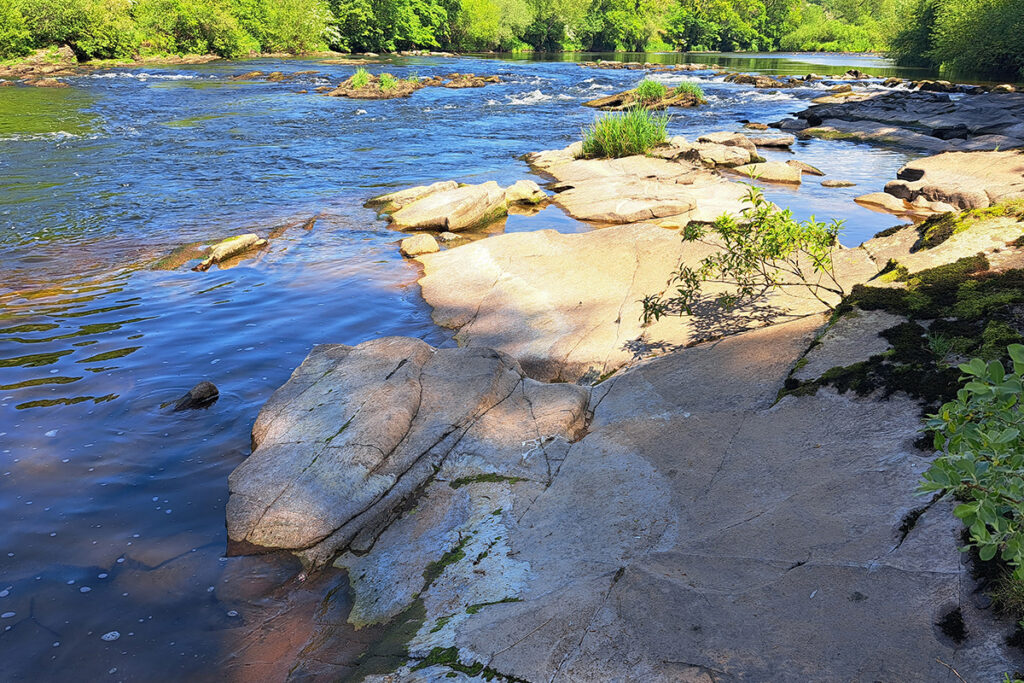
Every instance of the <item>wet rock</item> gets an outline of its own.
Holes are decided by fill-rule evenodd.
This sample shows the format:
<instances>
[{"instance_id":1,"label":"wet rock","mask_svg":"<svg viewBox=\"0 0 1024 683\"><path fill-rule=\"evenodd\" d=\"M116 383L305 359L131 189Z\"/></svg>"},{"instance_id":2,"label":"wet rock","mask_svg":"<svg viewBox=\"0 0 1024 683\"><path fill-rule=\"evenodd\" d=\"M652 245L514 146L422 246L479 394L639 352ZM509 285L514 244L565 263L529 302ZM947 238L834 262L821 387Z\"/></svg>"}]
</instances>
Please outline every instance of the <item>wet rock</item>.
<instances>
[{"instance_id":1,"label":"wet rock","mask_svg":"<svg viewBox=\"0 0 1024 683\"><path fill-rule=\"evenodd\" d=\"M762 160L756 151L739 145L731 144L722 144L715 142L699 141L695 144L688 146L673 156L677 158L682 158L697 162L709 168L731 168Z\"/></svg>"},{"instance_id":2,"label":"wet rock","mask_svg":"<svg viewBox=\"0 0 1024 683\"><path fill-rule=\"evenodd\" d=\"M856 186L856 183L850 181L838 179L830 179L821 181L821 186L831 188L836 188L851 187Z\"/></svg>"},{"instance_id":3,"label":"wet rock","mask_svg":"<svg viewBox=\"0 0 1024 683\"><path fill-rule=\"evenodd\" d=\"M890 77L881 82L881 86L888 88L892 88L900 85L904 82L902 79L894 77Z\"/></svg>"},{"instance_id":4,"label":"wet rock","mask_svg":"<svg viewBox=\"0 0 1024 683\"><path fill-rule=\"evenodd\" d=\"M261 71L250 71L234 76L230 77L230 80L239 81L251 80L255 80L266 75Z\"/></svg>"},{"instance_id":5,"label":"wet rock","mask_svg":"<svg viewBox=\"0 0 1024 683\"><path fill-rule=\"evenodd\" d=\"M861 80L873 78L873 76L858 69L850 69L843 74L843 77L851 79Z\"/></svg>"},{"instance_id":6,"label":"wet rock","mask_svg":"<svg viewBox=\"0 0 1024 683\"><path fill-rule=\"evenodd\" d=\"M991 92L996 93L1013 93L1017 92L1016 86L1009 84L1000 84L992 88Z\"/></svg>"},{"instance_id":7,"label":"wet rock","mask_svg":"<svg viewBox=\"0 0 1024 683\"><path fill-rule=\"evenodd\" d=\"M854 198L857 203L868 208L899 214L910 213L914 213L914 207L894 196L885 192L874 192Z\"/></svg>"},{"instance_id":8,"label":"wet rock","mask_svg":"<svg viewBox=\"0 0 1024 683\"><path fill-rule=\"evenodd\" d=\"M779 161L773 161L740 166L731 170L736 173L752 178L768 182L795 184L800 184L802 172L800 168Z\"/></svg>"},{"instance_id":9,"label":"wet rock","mask_svg":"<svg viewBox=\"0 0 1024 683\"><path fill-rule=\"evenodd\" d=\"M33 87L50 88L65 88L70 86L66 83L54 78L42 78L38 79L29 79L24 81L25 84Z\"/></svg>"},{"instance_id":10,"label":"wet rock","mask_svg":"<svg viewBox=\"0 0 1024 683\"><path fill-rule=\"evenodd\" d=\"M478 185L468 185L429 193L402 206L389 215L393 227L399 230L433 230L455 232L486 225L505 215L507 211L504 192L496 182L491 181Z\"/></svg>"},{"instance_id":11,"label":"wet rock","mask_svg":"<svg viewBox=\"0 0 1024 683\"><path fill-rule=\"evenodd\" d=\"M430 235L424 234L418 234L401 240L400 245L400 251L403 256L412 257L423 254L436 252L440 249L437 240Z\"/></svg>"},{"instance_id":12,"label":"wet rock","mask_svg":"<svg viewBox=\"0 0 1024 683\"><path fill-rule=\"evenodd\" d=\"M640 105L649 110L661 110L670 107L695 107L706 103L705 99L689 91L676 92L673 88L669 88L665 96L655 101L644 102L639 99L635 89L586 101L582 105L608 111L623 111Z\"/></svg>"},{"instance_id":13,"label":"wet rock","mask_svg":"<svg viewBox=\"0 0 1024 683\"><path fill-rule=\"evenodd\" d=\"M576 438L584 426L589 392L573 385L544 385L526 378L517 363L505 354L482 348L434 349L418 339L388 337L353 346L319 345L262 409L253 428L254 453L229 476L230 495L227 506L228 535L233 541L299 552L306 562L319 566L337 551L352 545L365 551L449 461L464 461L481 477L501 481L544 482L547 476L547 462L541 455L531 461L523 457L524 441L538 435L565 443Z\"/></svg>"},{"instance_id":14,"label":"wet rock","mask_svg":"<svg viewBox=\"0 0 1024 683\"><path fill-rule=\"evenodd\" d=\"M204 409L209 407L215 403L219 397L219 390L212 382L206 381L201 381L175 402L173 411L178 412L187 410Z\"/></svg>"},{"instance_id":15,"label":"wet rock","mask_svg":"<svg viewBox=\"0 0 1024 683\"><path fill-rule=\"evenodd\" d=\"M545 200L547 196L536 183L530 180L520 180L505 190L505 199L508 204L522 204L535 205Z\"/></svg>"},{"instance_id":16,"label":"wet rock","mask_svg":"<svg viewBox=\"0 0 1024 683\"><path fill-rule=\"evenodd\" d=\"M742 133L722 132L701 135L697 140L699 143L703 142L726 146L739 147L744 149L751 153L756 154L757 150L756 144L752 140Z\"/></svg>"},{"instance_id":17,"label":"wet rock","mask_svg":"<svg viewBox=\"0 0 1024 683\"><path fill-rule=\"evenodd\" d=\"M823 176L826 174L816 167L798 160L791 159L784 162L790 166L799 169L804 174L819 176Z\"/></svg>"},{"instance_id":18,"label":"wet rock","mask_svg":"<svg viewBox=\"0 0 1024 683\"><path fill-rule=\"evenodd\" d=\"M267 244L266 240L253 233L250 233L229 238L217 243L209 248L203 261L194 267L193 271L207 271L211 265L220 263L234 257L241 255L247 251L261 247Z\"/></svg>"},{"instance_id":19,"label":"wet rock","mask_svg":"<svg viewBox=\"0 0 1024 683\"><path fill-rule=\"evenodd\" d=\"M852 92L852 86L848 84L833 86L829 91L832 93L845 93Z\"/></svg>"},{"instance_id":20,"label":"wet rock","mask_svg":"<svg viewBox=\"0 0 1024 683\"><path fill-rule=\"evenodd\" d=\"M778 79L764 75L756 75L737 73L727 75L724 81L745 85L751 85L756 88L763 89L784 88L795 87L797 84L791 81Z\"/></svg>"},{"instance_id":21,"label":"wet rock","mask_svg":"<svg viewBox=\"0 0 1024 683\"><path fill-rule=\"evenodd\" d=\"M787 149L791 147L795 142L795 137L790 134L785 136L755 136L750 138L751 142L758 147L780 148Z\"/></svg>"},{"instance_id":22,"label":"wet rock","mask_svg":"<svg viewBox=\"0 0 1024 683\"><path fill-rule=\"evenodd\" d=\"M418 186L373 197L366 202L365 206L377 208L380 213L391 213L407 205L427 196L438 192L457 189L458 185L455 181L440 181L427 186Z\"/></svg>"},{"instance_id":23,"label":"wet rock","mask_svg":"<svg viewBox=\"0 0 1024 683\"><path fill-rule=\"evenodd\" d=\"M1014 151L995 152L954 152L927 157L910 162L898 171L897 179L886 184L884 191L895 198L912 202L920 196L930 202L941 202L962 209L983 208L1007 199L1024 198L1024 154Z\"/></svg>"},{"instance_id":24,"label":"wet rock","mask_svg":"<svg viewBox=\"0 0 1024 683\"><path fill-rule=\"evenodd\" d=\"M464 237L456 233L448 232L441 232L437 237L438 242L448 243L463 239L465 239Z\"/></svg>"},{"instance_id":25,"label":"wet rock","mask_svg":"<svg viewBox=\"0 0 1024 683\"><path fill-rule=\"evenodd\" d=\"M768 130L769 128L768 124L753 122L749 122L744 124L744 128L755 130Z\"/></svg>"}]
</instances>

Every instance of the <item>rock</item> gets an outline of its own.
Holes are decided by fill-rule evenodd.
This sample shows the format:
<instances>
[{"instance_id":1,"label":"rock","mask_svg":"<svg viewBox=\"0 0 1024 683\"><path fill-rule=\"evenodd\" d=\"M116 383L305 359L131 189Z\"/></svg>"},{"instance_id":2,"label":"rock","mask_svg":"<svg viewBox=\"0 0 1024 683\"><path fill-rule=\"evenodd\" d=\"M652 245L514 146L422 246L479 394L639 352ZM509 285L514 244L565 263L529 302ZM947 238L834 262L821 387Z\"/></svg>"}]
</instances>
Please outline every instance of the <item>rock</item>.
<instances>
[{"instance_id":1,"label":"rock","mask_svg":"<svg viewBox=\"0 0 1024 683\"><path fill-rule=\"evenodd\" d=\"M759 180L770 182L797 184L801 184L801 169L782 162L772 161L741 166L731 170L737 173Z\"/></svg>"},{"instance_id":2,"label":"rock","mask_svg":"<svg viewBox=\"0 0 1024 683\"><path fill-rule=\"evenodd\" d=\"M505 190L505 199L508 204L537 204L545 200L547 196L535 182L530 180L520 180Z\"/></svg>"},{"instance_id":3,"label":"rock","mask_svg":"<svg viewBox=\"0 0 1024 683\"><path fill-rule=\"evenodd\" d=\"M1000 84L992 88L991 92L996 93L1013 93L1017 91L1014 85L1008 84Z\"/></svg>"},{"instance_id":4,"label":"rock","mask_svg":"<svg viewBox=\"0 0 1024 683\"><path fill-rule=\"evenodd\" d=\"M900 85L904 82L902 79L895 77L888 77L880 84L884 87L888 88L892 88Z\"/></svg>"},{"instance_id":5,"label":"rock","mask_svg":"<svg viewBox=\"0 0 1024 683\"><path fill-rule=\"evenodd\" d=\"M961 210L987 207L995 203L1009 199L1024 198L1024 155L1014 151L994 152L952 152L918 159L907 164L898 171L897 179L886 184L885 191L894 197L912 202L920 196L931 202L940 202L951 205Z\"/></svg>"},{"instance_id":6,"label":"rock","mask_svg":"<svg viewBox=\"0 0 1024 683\"><path fill-rule=\"evenodd\" d=\"M798 160L791 159L784 162L788 165L798 169L803 173L816 176L823 176L826 174L814 166Z\"/></svg>"},{"instance_id":7,"label":"rock","mask_svg":"<svg viewBox=\"0 0 1024 683\"><path fill-rule=\"evenodd\" d=\"M795 83L787 81L783 81L766 75L756 75L736 73L727 75L724 81L745 85L751 85L758 89L767 88L782 88L795 87Z\"/></svg>"},{"instance_id":8,"label":"rock","mask_svg":"<svg viewBox=\"0 0 1024 683\"><path fill-rule=\"evenodd\" d=\"M917 89L922 91L948 93L957 91L957 87L950 82L941 80L937 81L924 80L917 83Z\"/></svg>"},{"instance_id":9,"label":"rock","mask_svg":"<svg viewBox=\"0 0 1024 683\"><path fill-rule=\"evenodd\" d=\"M905 321L905 318L882 311L867 311L855 310L837 319L818 339L819 343L810 348L791 375L794 379L804 382L818 379L829 370L836 367L847 367L859 362L868 360L871 356L885 352L892 346L888 341L878 333Z\"/></svg>"},{"instance_id":10,"label":"rock","mask_svg":"<svg viewBox=\"0 0 1024 683\"><path fill-rule=\"evenodd\" d=\"M219 398L219 390L212 382L206 381L202 381L195 386L175 402L173 409L174 413L187 410L204 409L210 407Z\"/></svg>"},{"instance_id":11,"label":"rock","mask_svg":"<svg viewBox=\"0 0 1024 683\"><path fill-rule=\"evenodd\" d=\"M769 128L767 124L754 122L748 122L744 124L744 128L755 130L768 130Z\"/></svg>"},{"instance_id":12,"label":"rock","mask_svg":"<svg viewBox=\"0 0 1024 683\"><path fill-rule=\"evenodd\" d=\"M427 253L431 253L439 251L439 246L437 240L429 234L418 234L416 235L402 239L400 243L400 251L403 256L412 257Z\"/></svg>"},{"instance_id":13,"label":"rock","mask_svg":"<svg viewBox=\"0 0 1024 683\"><path fill-rule=\"evenodd\" d=\"M832 93L845 93L852 92L852 86L848 84L843 84L832 87L829 91Z\"/></svg>"},{"instance_id":14,"label":"rock","mask_svg":"<svg viewBox=\"0 0 1024 683\"><path fill-rule=\"evenodd\" d=\"M434 183L428 186L418 186L374 197L366 202L365 207L378 207L379 213L391 213L417 200L437 192L456 189L459 185L453 181L444 181Z\"/></svg>"},{"instance_id":15,"label":"rock","mask_svg":"<svg viewBox=\"0 0 1024 683\"><path fill-rule=\"evenodd\" d=\"M234 76L230 77L230 80L238 81L241 80L254 80L265 75L262 71L250 71Z\"/></svg>"},{"instance_id":16,"label":"rock","mask_svg":"<svg viewBox=\"0 0 1024 683\"><path fill-rule=\"evenodd\" d=\"M238 256L249 250L261 247L267 244L266 240L253 233L249 233L225 239L209 248L203 261L191 269L197 271L207 271L211 265L220 263L233 257Z\"/></svg>"},{"instance_id":17,"label":"rock","mask_svg":"<svg viewBox=\"0 0 1024 683\"><path fill-rule=\"evenodd\" d=\"M0 87L11 87L15 85L13 81L9 80L0 79Z\"/></svg>"},{"instance_id":18,"label":"rock","mask_svg":"<svg viewBox=\"0 0 1024 683\"><path fill-rule=\"evenodd\" d=\"M232 542L295 551L309 564L319 566L346 546L366 552L380 533L402 513L402 506L433 480L438 470L456 460L479 476L539 490L550 475L543 455L527 461L524 440L539 436L549 443L574 441L585 424L588 391L572 385L544 385L524 377L519 365L505 354L481 348L436 349L417 339L389 337L366 342L358 346L326 345L316 346L290 379L264 405L253 428L253 453L229 476L228 535Z\"/></svg>"},{"instance_id":19,"label":"rock","mask_svg":"<svg viewBox=\"0 0 1024 683\"><path fill-rule=\"evenodd\" d=\"M442 232L436 237L439 242L449 243L466 238L456 233L448 232Z\"/></svg>"},{"instance_id":20,"label":"rock","mask_svg":"<svg viewBox=\"0 0 1024 683\"><path fill-rule=\"evenodd\" d=\"M856 183L850 181L837 179L822 180L821 183L822 187L835 188L851 187L856 186Z\"/></svg>"},{"instance_id":21,"label":"rock","mask_svg":"<svg viewBox=\"0 0 1024 683\"><path fill-rule=\"evenodd\" d=\"M885 192L874 192L854 198L857 203L872 209L886 211L892 213L907 213L912 212L912 208L903 200Z\"/></svg>"},{"instance_id":22,"label":"rock","mask_svg":"<svg viewBox=\"0 0 1024 683\"><path fill-rule=\"evenodd\" d=\"M758 147L781 148L789 149L795 142L795 137L791 135L786 136L760 137L751 137L750 141Z\"/></svg>"},{"instance_id":23,"label":"rock","mask_svg":"<svg viewBox=\"0 0 1024 683\"><path fill-rule=\"evenodd\" d=\"M807 128L808 126L807 122L799 119L785 119L772 126L785 131L801 131Z\"/></svg>"},{"instance_id":24,"label":"rock","mask_svg":"<svg viewBox=\"0 0 1024 683\"><path fill-rule=\"evenodd\" d=\"M989 151L1018 149L1024 146L1024 139L1002 135L980 135L961 142L957 145L957 149L965 151Z\"/></svg>"},{"instance_id":25,"label":"rock","mask_svg":"<svg viewBox=\"0 0 1024 683\"><path fill-rule=\"evenodd\" d=\"M650 110L660 110L670 107L694 107L707 103L703 98L689 91L676 92L673 88L669 88L664 97L652 102L643 102L638 98L635 90L630 90L584 102L583 105L608 111L623 111L638 105Z\"/></svg>"},{"instance_id":26,"label":"rock","mask_svg":"<svg viewBox=\"0 0 1024 683\"><path fill-rule=\"evenodd\" d=\"M399 230L432 230L456 232L489 224L507 213L504 191L493 180L479 185L464 185L456 188L432 192L404 205L389 215L393 227Z\"/></svg>"},{"instance_id":27,"label":"rock","mask_svg":"<svg viewBox=\"0 0 1024 683\"><path fill-rule=\"evenodd\" d=\"M679 155L680 157L699 162L704 166L711 168L730 168L747 164L761 159L756 152L756 147L753 151L738 145L728 145L711 142L698 142Z\"/></svg>"},{"instance_id":28,"label":"rock","mask_svg":"<svg viewBox=\"0 0 1024 683\"><path fill-rule=\"evenodd\" d=\"M835 119L828 119L817 125L806 128L802 131L804 135L826 139L841 139L879 143L933 152L945 151L953 148L952 143L898 126L868 121L846 121Z\"/></svg>"},{"instance_id":29,"label":"rock","mask_svg":"<svg viewBox=\"0 0 1024 683\"><path fill-rule=\"evenodd\" d=\"M843 77L851 79L860 80L868 79L873 78L871 75L857 69L850 69L843 74Z\"/></svg>"},{"instance_id":30,"label":"rock","mask_svg":"<svg viewBox=\"0 0 1024 683\"><path fill-rule=\"evenodd\" d=\"M722 132L718 132L700 136L697 141L702 142L734 147L739 147L748 151L756 154L757 150L756 144L752 140L742 133Z\"/></svg>"},{"instance_id":31,"label":"rock","mask_svg":"<svg viewBox=\"0 0 1024 683\"><path fill-rule=\"evenodd\" d=\"M67 83L58 80L54 78L42 78L40 79L30 79L25 81L25 84L35 87L50 88L64 88L69 87Z\"/></svg>"}]
</instances>

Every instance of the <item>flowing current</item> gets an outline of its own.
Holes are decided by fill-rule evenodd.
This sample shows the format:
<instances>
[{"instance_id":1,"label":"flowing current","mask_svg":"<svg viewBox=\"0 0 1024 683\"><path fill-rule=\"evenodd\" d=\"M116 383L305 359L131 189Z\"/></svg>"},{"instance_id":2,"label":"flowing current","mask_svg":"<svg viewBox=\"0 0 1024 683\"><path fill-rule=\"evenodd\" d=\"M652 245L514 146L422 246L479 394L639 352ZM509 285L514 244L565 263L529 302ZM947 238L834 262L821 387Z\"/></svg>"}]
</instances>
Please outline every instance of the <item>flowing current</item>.
<instances>
[{"instance_id":1,"label":"flowing current","mask_svg":"<svg viewBox=\"0 0 1024 683\"><path fill-rule=\"evenodd\" d=\"M224 519L228 475L250 452L249 430L261 405L318 342L354 344L383 335L413 335L436 345L450 343L450 333L435 326L416 286L417 267L398 256L397 235L362 204L368 197L393 189L448 179L471 183L536 178L520 157L527 152L566 146L595 115L582 101L635 86L644 72L585 69L572 61L409 58L367 68L401 77L465 72L500 75L501 83L480 89L427 88L399 101L361 101L324 97L313 90L346 79L356 67L297 59L95 71L69 78L66 89L1 88L0 97L0 680L141 680L249 678L276 675L272 660L289 650L280 640L253 641L255 626L289 614L298 566L279 557L226 557ZM845 220L844 244L853 245L900 221L854 205L853 196L879 190L910 157L901 151L839 141L809 140L768 158L797 158L858 186L826 190L812 177L798 189L769 188L766 196L802 217ZM760 91L727 83L707 72L654 75L667 84L699 80L711 104L698 109L673 111L668 132L694 139L702 133L740 129L742 120L771 122L804 108L824 87ZM840 73L854 66L881 76L907 75L874 58L812 56L639 56L632 59L714 61L735 69L768 73ZM185 243L209 243L245 231L274 237L260 258L204 273L154 268L157 261ZM503 230L591 230L551 206L534 217L510 216ZM209 409L174 414L165 406L203 379L220 387L220 399ZM232 81L230 76L254 71L311 72L285 83Z\"/></svg>"}]
</instances>

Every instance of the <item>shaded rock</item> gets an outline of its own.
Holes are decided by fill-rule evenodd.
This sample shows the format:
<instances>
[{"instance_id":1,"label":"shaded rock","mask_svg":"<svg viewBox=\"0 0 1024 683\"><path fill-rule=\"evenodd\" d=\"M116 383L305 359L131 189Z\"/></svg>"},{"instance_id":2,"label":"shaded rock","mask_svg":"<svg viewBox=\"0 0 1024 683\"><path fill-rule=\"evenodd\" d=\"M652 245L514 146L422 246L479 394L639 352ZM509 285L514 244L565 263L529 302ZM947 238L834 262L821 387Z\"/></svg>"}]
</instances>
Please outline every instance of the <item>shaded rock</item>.
<instances>
[{"instance_id":1,"label":"shaded rock","mask_svg":"<svg viewBox=\"0 0 1024 683\"><path fill-rule=\"evenodd\" d=\"M818 343L811 348L797 364L797 368L790 375L795 379L801 381L816 380L829 370L836 367L847 367L884 352L891 347L890 342L878 334L883 331L905 321L903 317L890 314L883 311L864 311L856 310L837 319L819 338Z\"/></svg>"},{"instance_id":2,"label":"shaded rock","mask_svg":"<svg viewBox=\"0 0 1024 683\"><path fill-rule=\"evenodd\" d=\"M856 183L851 181L846 180L834 179L820 181L823 187L835 188L850 187L856 186Z\"/></svg>"},{"instance_id":3,"label":"shaded rock","mask_svg":"<svg viewBox=\"0 0 1024 683\"><path fill-rule=\"evenodd\" d=\"M750 164L733 168L733 172L752 178L768 182L800 184L802 172L800 168L783 162L772 161L768 162Z\"/></svg>"},{"instance_id":4,"label":"shaded rock","mask_svg":"<svg viewBox=\"0 0 1024 683\"><path fill-rule=\"evenodd\" d=\"M511 480L543 481L547 474L543 458L525 461L523 440L538 435L565 443L576 438L584 425L588 394L584 389L570 385L543 385L524 377L517 363L506 355L487 349L434 349L420 340L390 337L353 346L318 345L262 409L253 428L254 453L229 476L230 495L227 506L228 535L233 542L298 551L305 562L318 566L349 545L368 551L379 534L401 514L403 504L415 498L449 459L469 459L479 473Z\"/></svg>"},{"instance_id":5,"label":"shaded rock","mask_svg":"<svg viewBox=\"0 0 1024 683\"><path fill-rule=\"evenodd\" d=\"M508 204L537 204L545 200L547 196L536 183L530 180L519 180L510 187L505 189L505 199Z\"/></svg>"},{"instance_id":6,"label":"shaded rock","mask_svg":"<svg viewBox=\"0 0 1024 683\"><path fill-rule=\"evenodd\" d=\"M798 160L791 159L784 162L788 165L798 169L803 173L816 176L823 176L826 174L814 166Z\"/></svg>"},{"instance_id":7,"label":"shaded rock","mask_svg":"<svg viewBox=\"0 0 1024 683\"><path fill-rule=\"evenodd\" d=\"M440 181L427 186L418 186L374 197L366 202L365 207L377 207L380 213L391 213L417 200L437 192L456 189L459 185L454 181Z\"/></svg>"},{"instance_id":8,"label":"shaded rock","mask_svg":"<svg viewBox=\"0 0 1024 683\"><path fill-rule=\"evenodd\" d=\"M183 396L176 401L173 408L174 413L187 410L202 409L210 407L219 398L219 390L212 382L206 381L202 381L192 388Z\"/></svg>"},{"instance_id":9,"label":"shaded rock","mask_svg":"<svg viewBox=\"0 0 1024 683\"><path fill-rule=\"evenodd\" d=\"M795 137L791 135L779 136L769 137L759 136L750 138L750 142L757 147L782 148L789 149L795 142Z\"/></svg>"},{"instance_id":10,"label":"shaded rock","mask_svg":"<svg viewBox=\"0 0 1024 683\"><path fill-rule=\"evenodd\" d=\"M897 179L886 184L885 191L894 197L912 202L919 197L931 202L942 202L960 209L983 208L1007 199L1024 198L1024 154L1012 151L995 152L954 152L923 158L910 162L898 171Z\"/></svg>"},{"instance_id":11,"label":"shaded rock","mask_svg":"<svg viewBox=\"0 0 1024 683\"><path fill-rule=\"evenodd\" d=\"M393 227L400 230L433 230L455 232L485 225L507 214L504 191L493 180L479 185L468 185L429 193L402 206L389 215Z\"/></svg>"},{"instance_id":12,"label":"shaded rock","mask_svg":"<svg viewBox=\"0 0 1024 683\"><path fill-rule=\"evenodd\" d=\"M418 234L416 235L402 239L400 243L400 251L403 256L412 257L422 254L436 252L440 249L437 240L430 235L424 234Z\"/></svg>"},{"instance_id":13,"label":"shaded rock","mask_svg":"<svg viewBox=\"0 0 1024 683\"><path fill-rule=\"evenodd\" d=\"M211 265L220 263L229 259L240 255L251 249L259 248L267 244L266 240L253 233L249 233L225 239L209 248L202 262L193 267L193 271L207 271Z\"/></svg>"},{"instance_id":14,"label":"shaded rock","mask_svg":"<svg viewBox=\"0 0 1024 683\"><path fill-rule=\"evenodd\" d=\"M955 148L950 142L894 125L869 121L847 121L836 119L827 119L819 125L813 125L804 129L802 133L807 136L828 139L850 140L879 143L934 152L946 151Z\"/></svg>"},{"instance_id":15,"label":"shaded rock","mask_svg":"<svg viewBox=\"0 0 1024 683\"><path fill-rule=\"evenodd\" d=\"M996 93L1013 93L1017 91L1014 85L1008 84L1000 84L992 88L991 92Z\"/></svg>"}]
</instances>

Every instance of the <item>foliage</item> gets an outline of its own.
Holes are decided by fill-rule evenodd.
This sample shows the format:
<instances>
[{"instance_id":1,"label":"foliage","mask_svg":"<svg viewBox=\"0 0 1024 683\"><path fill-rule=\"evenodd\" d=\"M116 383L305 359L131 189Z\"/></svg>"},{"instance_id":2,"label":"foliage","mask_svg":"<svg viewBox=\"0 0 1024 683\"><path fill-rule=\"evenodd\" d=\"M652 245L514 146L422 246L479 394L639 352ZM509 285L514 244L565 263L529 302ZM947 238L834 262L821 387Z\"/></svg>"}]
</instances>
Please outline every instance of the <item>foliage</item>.
<instances>
[{"instance_id":1,"label":"foliage","mask_svg":"<svg viewBox=\"0 0 1024 683\"><path fill-rule=\"evenodd\" d=\"M665 97L667 90L666 86L657 81L644 79L637 87L634 92L638 100L645 105L654 103Z\"/></svg>"},{"instance_id":2,"label":"foliage","mask_svg":"<svg viewBox=\"0 0 1024 683\"><path fill-rule=\"evenodd\" d=\"M329 41L337 39L337 35L330 31L335 19L326 0L232 0L235 14L241 27L258 42L262 52L306 52L324 49Z\"/></svg>"},{"instance_id":3,"label":"foliage","mask_svg":"<svg viewBox=\"0 0 1024 683\"><path fill-rule=\"evenodd\" d=\"M665 140L668 116L655 114L642 107L636 106L620 114L607 114L597 117L592 125L584 129L582 157L595 158L601 157L616 158L645 153L658 144Z\"/></svg>"},{"instance_id":4,"label":"foliage","mask_svg":"<svg viewBox=\"0 0 1024 683\"><path fill-rule=\"evenodd\" d=\"M766 200L760 190L750 186L740 220L725 214L709 225L692 222L683 229L683 242L697 242L717 248L694 268L682 263L667 284L675 287L675 295L666 298L661 294L647 295L643 301L645 323L669 313L692 314L704 297L702 286L707 282L727 284L732 291L720 295L714 300L718 307L730 309L763 296L770 291L787 286L800 286L831 309L828 294L843 296L843 289L836 279L832 255L838 244L841 222L821 223L811 219L802 222L794 220L790 210L781 210Z\"/></svg>"},{"instance_id":5,"label":"foliage","mask_svg":"<svg viewBox=\"0 0 1024 683\"><path fill-rule=\"evenodd\" d=\"M10 3L3 3L0 7L0 59L4 59L23 56L31 51L31 35L27 27L23 16L18 7Z\"/></svg>"},{"instance_id":6,"label":"foliage","mask_svg":"<svg viewBox=\"0 0 1024 683\"><path fill-rule=\"evenodd\" d=\"M389 73L382 73L379 77L379 83L381 90L386 91L390 90L396 87L397 81L393 75Z\"/></svg>"},{"instance_id":7,"label":"foliage","mask_svg":"<svg viewBox=\"0 0 1024 683\"><path fill-rule=\"evenodd\" d=\"M1024 345L1014 344L1007 348L1013 368L1009 373L1000 361L987 362L978 357L959 367L967 381L957 394L956 399L945 404L938 413L929 417L926 427L934 433L934 446L942 452L923 476L921 492L939 492L952 495L963 502L955 508L954 514L968 526L972 546L977 548L981 560L988 561L997 556L1011 567L1017 580L1024 580L1024 477L1020 476L1024 468L1024 406L1022 402L1024 366Z\"/></svg>"},{"instance_id":8,"label":"foliage","mask_svg":"<svg viewBox=\"0 0 1024 683\"><path fill-rule=\"evenodd\" d=\"M697 83L689 82L682 82L675 87L673 93L677 96L685 94L690 94L702 102L705 102L705 94L702 88Z\"/></svg>"},{"instance_id":9,"label":"foliage","mask_svg":"<svg viewBox=\"0 0 1024 683\"><path fill-rule=\"evenodd\" d=\"M369 82L371 77L369 73L365 68L359 67L355 72L351 78L351 87L358 89L365 87Z\"/></svg>"}]
</instances>

